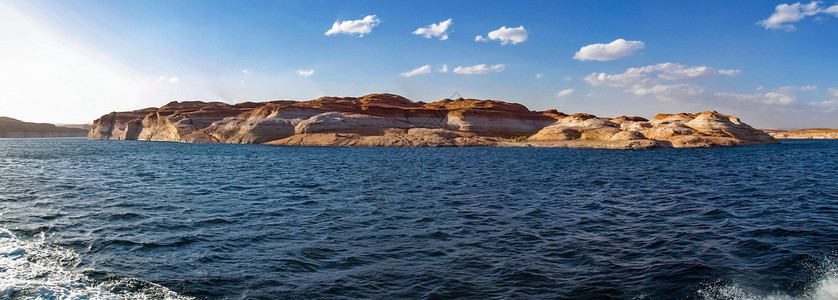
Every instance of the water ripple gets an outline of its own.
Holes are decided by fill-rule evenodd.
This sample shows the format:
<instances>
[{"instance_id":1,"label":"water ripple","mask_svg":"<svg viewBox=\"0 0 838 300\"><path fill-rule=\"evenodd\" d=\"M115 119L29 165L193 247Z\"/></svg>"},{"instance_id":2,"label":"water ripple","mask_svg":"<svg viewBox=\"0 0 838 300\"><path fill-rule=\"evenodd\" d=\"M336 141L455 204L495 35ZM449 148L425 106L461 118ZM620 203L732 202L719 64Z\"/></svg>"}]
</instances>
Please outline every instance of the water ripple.
<instances>
[{"instance_id":1,"label":"water ripple","mask_svg":"<svg viewBox=\"0 0 838 300\"><path fill-rule=\"evenodd\" d=\"M19 262L25 256L47 261L76 257L50 272L86 282L78 289L87 293L151 292L174 297L156 283L182 295L208 299L355 298L507 299L512 298L753 299L827 299L838 296L838 254L838 187L833 183L838 170L838 141L789 141L783 144L737 148L616 151L581 149L465 148L441 149L279 147L62 139L0 140L0 226L9 229L4 241L18 246L0 251L0 260ZM1 281L0 293L18 293L27 287L19 281ZM67 290L65 283L44 286Z\"/></svg>"}]
</instances>

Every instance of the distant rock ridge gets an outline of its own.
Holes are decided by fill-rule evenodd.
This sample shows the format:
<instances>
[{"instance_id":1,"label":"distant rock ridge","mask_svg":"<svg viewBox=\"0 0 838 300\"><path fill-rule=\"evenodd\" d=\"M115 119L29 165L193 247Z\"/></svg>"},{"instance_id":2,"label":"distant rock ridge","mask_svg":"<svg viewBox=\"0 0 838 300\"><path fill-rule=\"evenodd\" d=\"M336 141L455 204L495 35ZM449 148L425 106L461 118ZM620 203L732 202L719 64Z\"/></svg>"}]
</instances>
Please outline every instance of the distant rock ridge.
<instances>
[{"instance_id":1,"label":"distant rock ridge","mask_svg":"<svg viewBox=\"0 0 838 300\"><path fill-rule=\"evenodd\" d=\"M810 128L806 129L781 130L771 129L761 129L765 132L774 137L778 139L838 139L838 129L830 128Z\"/></svg>"},{"instance_id":2,"label":"distant rock ridge","mask_svg":"<svg viewBox=\"0 0 838 300\"><path fill-rule=\"evenodd\" d=\"M59 137L84 137L88 130L79 128L57 126L53 124L24 122L16 119L5 117L0 117L0 138L36 138ZM82 126L80 125L70 125L73 126Z\"/></svg>"},{"instance_id":3,"label":"distant rock ridge","mask_svg":"<svg viewBox=\"0 0 838 300\"><path fill-rule=\"evenodd\" d=\"M590 114L578 113L569 115L556 110L532 111L520 104L493 100L463 99L445 99L431 103L415 102L394 94L371 94L360 97L323 97L308 101L292 101L246 102L233 105L217 102L171 102L159 108L149 108L126 112L113 112L95 120L88 134L88 139L104 139L203 142L314 146L387 146L410 147L463 146L507 146L574 147L623 149L676 147L683 148L745 145L778 143L773 137L742 122L737 118L711 111L694 114L660 114L650 120L634 116L622 116L614 118L600 118Z\"/></svg>"}]
</instances>

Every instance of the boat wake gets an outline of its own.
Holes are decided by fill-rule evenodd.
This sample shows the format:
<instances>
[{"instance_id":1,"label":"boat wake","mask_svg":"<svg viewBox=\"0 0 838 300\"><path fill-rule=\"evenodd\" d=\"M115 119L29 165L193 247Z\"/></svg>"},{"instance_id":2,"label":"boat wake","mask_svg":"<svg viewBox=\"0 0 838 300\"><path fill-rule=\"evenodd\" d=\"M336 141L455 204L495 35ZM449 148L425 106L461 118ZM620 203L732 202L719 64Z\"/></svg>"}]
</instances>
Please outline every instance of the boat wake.
<instances>
[{"instance_id":1,"label":"boat wake","mask_svg":"<svg viewBox=\"0 0 838 300\"><path fill-rule=\"evenodd\" d=\"M757 289L752 289L746 286L735 283L718 281L706 284L697 291L698 299L715 300L833 300L838 299L838 260L834 254L832 255L827 255L815 262L807 263L805 267L810 273L812 277L809 284L806 284L798 295L791 295L786 293L770 292L761 291Z\"/></svg>"},{"instance_id":2,"label":"boat wake","mask_svg":"<svg viewBox=\"0 0 838 300\"><path fill-rule=\"evenodd\" d=\"M99 272L89 269L83 269L76 267L82 262L79 254L68 248L46 243L42 234L31 240L21 240L5 228L0 228L0 299L27 299L193 299L178 294L160 285L132 278L118 278L114 276L96 276ZM98 279L94 277L102 277L108 279Z\"/></svg>"}]
</instances>

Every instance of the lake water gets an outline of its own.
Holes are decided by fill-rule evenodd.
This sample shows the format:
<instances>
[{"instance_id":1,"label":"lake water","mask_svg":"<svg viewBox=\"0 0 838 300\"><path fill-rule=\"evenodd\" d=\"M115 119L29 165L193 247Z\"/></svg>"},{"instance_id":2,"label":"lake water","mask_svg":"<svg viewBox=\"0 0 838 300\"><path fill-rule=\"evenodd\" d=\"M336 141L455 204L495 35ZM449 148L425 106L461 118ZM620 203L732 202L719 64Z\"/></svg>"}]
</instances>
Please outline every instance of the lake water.
<instances>
[{"instance_id":1,"label":"lake water","mask_svg":"<svg viewBox=\"0 0 838 300\"><path fill-rule=\"evenodd\" d=\"M136 298L263 299L290 298L467 299L552 298L693 299L835 299L838 295L838 140L788 140L776 145L704 149L618 150L513 148L332 148L61 139L0 139L0 298L93 299Z\"/></svg>"}]
</instances>

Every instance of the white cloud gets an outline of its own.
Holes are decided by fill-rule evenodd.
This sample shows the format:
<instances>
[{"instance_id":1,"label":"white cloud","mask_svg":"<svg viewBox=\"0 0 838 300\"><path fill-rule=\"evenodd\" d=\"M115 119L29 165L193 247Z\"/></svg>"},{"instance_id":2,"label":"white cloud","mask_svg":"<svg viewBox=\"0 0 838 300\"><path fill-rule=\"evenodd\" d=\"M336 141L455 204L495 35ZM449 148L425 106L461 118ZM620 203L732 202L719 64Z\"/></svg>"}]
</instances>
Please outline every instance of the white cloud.
<instances>
[{"instance_id":1,"label":"white cloud","mask_svg":"<svg viewBox=\"0 0 838 300\"><path fill-rule=\"evenodd\" d=\"M650 87L638 86L631 86L630 91L634 94L640 96L645 95L649 95L663 101L691 100L702 96L705 91L702 87L686 84L674 84L670 85L662 84L656 84Z\"/></svg>"},{"instance_id":2,"label":"white cloud","mask_svg":"<svg viewBox=\"0 0 838 300\"><path fill-rule=\"evenodd\" d=\"M325 33L325 35L345 34L352 35L358 34L358 37L363 37L365 34L370 33L375 26L379 25L380 21L375 15L369 15L359 20L349 20L341 22L337 21L333 24L332 28Z\"/></svg>"},{"instance_id":3,"label":"white cloud","mask_svg":"<svg viewBox=\"0 0 838 300\"><path fill-rule=\"evenodd\" d=\"M311 69L309 70L305 70L301 69L294 72L299 76L308 77L314 74L315 70Z\"/></svg>"},{"instance_id":4,"label":"white cloud","mask_svg":"<svg viewBox=\"0 0 838 300\"><path fill-rule=\"evenodd\" d=\"M430 38L437 37L441 40L447 40L449 35L448 29L452 22L451 17L445 21L416 29L413 34L417 35L421 35L426 38Z\"/></svg>"},{"instance_id":5,"label":"white cloud","mask_svg":"<svg viewBox=\"0 0 838 300\"><path fill-rule=\"evenodd\" d=\"M507 28L506 26L502 26L502 27L496 30L492 31L487 34L488 39L492 40L496 40L500 41L502 45L510 43L514 45L528 40L528 33L523 26L512 28ZM475 41L488 41L483 37L479 35L475 37Z\"/></svg>"},{"instance_id":6,"label":"white cloud","mask_svg":"<svg viewBox=\"0 0 838 300\"><path fill-rule=\"evenodd\" d=\"M405 77L411 77L417 75L423 74L427 74L431 73L431 66L429 65L425 65L408 72L401 73L400 76Z\"/></svg>"},{"instance_id":7,"label":"white cloud","mask_svg":"<svg viewBox=\"0 0 838 300\"><path fill-rule=\"evenodd\" d=\"M543 74L541 73L537 73L535 76L536 79L541 79L543 76Z\"/></svg>"},{"instance_id":8,"label":"white cloud","mask_svg":"<svg viewBox=\"0 0 838 300\"><path fill-rule=\"evenodd\" d=\"M572 81L572 76L569 75L567 76L562 77L562 80L566 82Z\"/></svg>"},{"instance_id":9,"label":"white cloud","mask_svg":"<svg viewBox=\"0 0 838 300\"><path fill-rule=\"evenodd\" d=\"M475 75L486 74L494 72L500 72L504 70L505 66L504 64L499 64L488 66L485 64L479 64L474 66L464 67L460 66L456 67L453 71L454 73L463 74Z\"/></svg>"},{"instance_id":10,"label":"white cloud","mask_svg":"<svg viewBox=\"0 0 838 300\"><path fill-rule=\"evenodd\" d=\"M710 76L718 74L729 76L734 76L740 74L741 70L716 70L710 67L704 66L693 66L691 67L675 63L662 63L660 64L647 66L639 68L633 68L628 70L644 73L648 73L659 72L658 77L667 80L687 80Z\"/></svg>"},{"instance_id":11,"label":"white cloud","mask_svg":"<svg viewBox=\"0 0 838 300\"><path fill-rule=\"evenodd\" d=\"M444 73L448 72L448 68L447 64L444 64L441 68L436 71L443 73Z\"/></svg>"},{"instance_id":12,"label":"white cloud","mask_svg":"<svg viewBox=\"0 0 838 300\"><path fill-rule=\"evenodd\" d=\"M764 93L745 94L725 92L715 93L711 95L718 100L725 101L729 101L733 100L735 101L775 105L781 105L785 106L797 103L798 101L797 96L797 92L802 91L806 91L807 87L784 86L773 91Z\"/></svg>"},{"instance_id":13,"label":"white cloud","mask_svg":"<svg viewBox=\"0 0 838 300\"><path fill-rule=\"evenodd\" d=\"M791 4L780 4L775 7L775 12L767 19L758 21L757 24L762 26L767 29L783 29L787 31L792 31L796 30L795 26L792 23L798 22L802 20L806 17L813 16L822 13L830 14L838 16L838 5L834 5L829 7L821 7L821 2L817 1L813 1L805 5L799 2Z\"/></svg>"},{"instance_id":14,"label":"white cloud","mask_svg":"<svg viewBox=\"0 0 838 300\"><path fill-rule=\"evenodd\" d=\"M707 66L692 67L671 63L660 64L628 69L622 74L592 73L584 79L592 86L603 86L624 88L625 92L638 96L648 96L661 101L675 101L699 103L721 103L760 104L780 106L787 106L799 103L797 93L815 90L816 86L785 86L769 92L746 94L727 92L709 92L701 86L676 82L715 74L736 73L729 70L716 71Z\"/></svg>"},{"instance_id":15,"label":"white cloud","mask_svg":"<svg viewBox=\"0 0 838 300\"><path fill-rule=\"evenodd\" d=\"M632 68L627 69L625 73L621 74L609 75L602 73L605 79L618 81L643 79L648 78L648 75L656 73L658 78L666 80L688 80L720 74L730 76L740 74L741 70L717 70L713 68L705 66L688 66L676 63L667 62L648 66Z\"/></svg>"},{"instance_id":16,"label":"white cloud","mask_svg":"<svg viewBox=\"0 0 838 300\"><path fill-rule=\"evenodd\" d=\"M585 77L585 81L594 86L604 86L625 88L625 91L638 96L651 96L659 100L667 101L678 100L696 100L702 97L708 97L703 87L681 83L670 84L665 81L684 81L718 74L727 75L733 75L742 73L738 70L723 70L719 71L707 66L688 66L675 63L662 63L643 67L629 68L623 73L619 74L593 73Z\"/></svg>"},{"instance_id":17,"label":"white cloud","mask_svg":"<svg viewBox=\"0 0 838 300\"><path fill-rule=\"evenodd\" d=\"M732 69L728 69L726 70L719 70L718 73L723 75L730 76L735 76L741 74L741 70Z\"/></svg>"},{"instance_id":18,"label":"white cloud","mask_svg":"<svg viewBox=\"0 0 838 300\"><path fill-rule=\"evenodd\" d=\"M578 52L576 52L573 58L577 60L585 61L589 60L604 61L609 61L632 55L637 50L644 48L645 44L641 41L627 41L623 39L618 39L608 44L593 44L582 47Z\"/></svg>"},{"instance_id":19,"label":"white cloud","mask_svg":"<svg viewBox=\"0 0 838 300\"><path fill-rule=\"evenodd\" d=\"M244 69L243 68L242 73L250 75L251 74L253 73L248 69Z\"/></svg>"},{"instance_id":20,"label":"white cloud","mask_svg":"<svg viewBox=\"0 0 838 300\"><path fill-rule=\"evenodd\" d=\"M159 76L158 79L159 81L163 81L172 83L176 83L180 81L180 79L179 78L166 75L161 75L163 76Z\"/></svg>"},{"instance_id":21,"label":"white cloud","mask_svg":"<svg viewBox=\"0 0 838 300\"><path fill-rule=\"evenodd\" d=\"M567 96L572 94L575 90L575 89L570 88L561 91L556 94L556 97L560 97L559 98Z\"/></svg>"}]
</instances>

